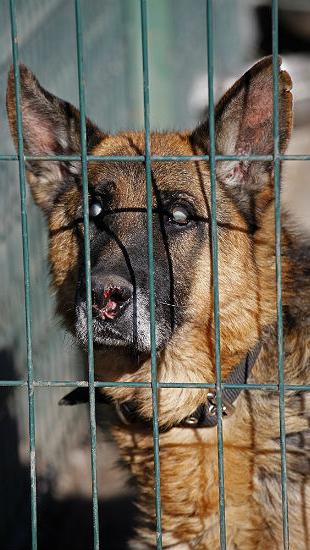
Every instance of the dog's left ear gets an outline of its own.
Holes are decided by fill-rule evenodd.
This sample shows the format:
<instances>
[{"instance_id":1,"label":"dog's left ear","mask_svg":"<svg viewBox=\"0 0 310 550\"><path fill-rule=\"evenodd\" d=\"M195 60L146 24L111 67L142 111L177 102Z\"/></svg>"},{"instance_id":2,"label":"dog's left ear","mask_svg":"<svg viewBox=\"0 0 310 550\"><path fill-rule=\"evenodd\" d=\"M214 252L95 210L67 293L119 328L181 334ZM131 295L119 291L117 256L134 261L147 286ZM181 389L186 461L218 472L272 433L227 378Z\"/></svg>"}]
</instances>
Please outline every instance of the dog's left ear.
<instances>
[{"instance_id":1,"label":"dog's left ear","mask_svg":"<svg viewBox=\"0 0 310 550\"><path fill-rule=\"evenodd\" d=\"M243 75L228 91L218 103L215 110L216 140L216 154L223 155L246 155L250 154L269 155L273 153L273 89L272 56L262 59ZM229 187L242 186L250 191L261 188L266 180L265 174L272 170L272 162L250 161L217 161L217 178ZM288 72L280 70L281 60L279 57L279 147L281 154L285 151L289 141L292 127L292 95L290 91L292 87L292 82ZM192 144L209 153L209 133L207 120L200 125L193 133L191 137Z\"/></svg>"},{"instance_id":2,"label":"dog's left ear","mask_svg":"<svg viewBox=\"0 0 310 550\"><path fill-rule=\"evenodd\" d=\"M20 65L19 69L20 75L20 107L22 116L24 152L30 156L47 156L80 154L81 150L80 141L80 113L73 105L55 96L43 88L33 73L24 65ZM51 160L26 160L26 166L28 181L35 201L47 215L51 211L54 199L60 186L79 174L81 169L81 163L73 161L66 162ZM7 92L7 110L11 133L17 150L18 142L18 134L16 114L16 105L14 72L12 67L9 73ZM88 153L106 136L98 127L86 118L86 132Z\"/></svg>"}]
</instances>

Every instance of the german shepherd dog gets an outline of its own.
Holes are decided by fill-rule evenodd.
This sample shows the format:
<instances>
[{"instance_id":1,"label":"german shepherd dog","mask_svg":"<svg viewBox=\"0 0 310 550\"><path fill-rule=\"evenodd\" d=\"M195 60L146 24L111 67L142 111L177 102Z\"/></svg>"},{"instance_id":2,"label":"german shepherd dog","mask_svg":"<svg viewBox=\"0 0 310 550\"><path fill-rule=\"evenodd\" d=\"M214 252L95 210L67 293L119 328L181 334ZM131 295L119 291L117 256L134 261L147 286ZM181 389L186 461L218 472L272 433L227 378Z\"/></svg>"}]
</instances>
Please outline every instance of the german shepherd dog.
<instances>
[{"instance_id":1,"label":"german shepherd dog","mask_svg":"<svg viewBox=\"0 0 310 550\"><path fill-rule=\"evenodd\" d=\"M210 227L210 169L207 160L185 161L152 161L153 213L158 381L164 382L214 384L215 380L215 354ZM221 355L222 381L278 384L274 215L274 174L272 161L220 160L216 163ZM147 249L147 225L144 163L139 161L90 161L88 165L93 331L96 380L134 382L151 381ZM205 387L161 388L158 395L163 539L164 549L220 549L218 497L217 412L214 394ZM279 395L276 386L266 391L244 389L237 395L223 394L223 426L227 549L232 550L279 550L282 546L281 460L279 418ZM86 300L83 241L81 161L27 160L26 165L29 184L36 204L44 211L49 227L49 258L53 288L57 295L58 312L83 348L87 343ZM152 399L150 387L127 387L100 388L97 399L108 400L120 415L112 429L122 455L138 485L140 519L132 549L156 547L153 464ZM273 101L272 58L261 59L232 86L216 106L215 117L217 155L273 154ZM282 264L285 355L284 380L291 385L309 384L310 329L309 320L309 247L286 212L282 209ZM20 66L24 149L27 155L80 155L80 115L77 109L43 89L29 69ZM290 550L310 549L310 402L308 392L292 388L285 390L287 478ZM151 150L154 155L207 155L210 149L207 119L193 131L151 134ZM87 147L91 155L144 155L144 133L130 131L114 135L106 134L87 119ZM284 154L289 141L292 127L292 83L279 58L279 149ZM7 99L8 116L13 139L17 143L14 79L12 70L9 76Z\"/></svg>"}]
</instances>

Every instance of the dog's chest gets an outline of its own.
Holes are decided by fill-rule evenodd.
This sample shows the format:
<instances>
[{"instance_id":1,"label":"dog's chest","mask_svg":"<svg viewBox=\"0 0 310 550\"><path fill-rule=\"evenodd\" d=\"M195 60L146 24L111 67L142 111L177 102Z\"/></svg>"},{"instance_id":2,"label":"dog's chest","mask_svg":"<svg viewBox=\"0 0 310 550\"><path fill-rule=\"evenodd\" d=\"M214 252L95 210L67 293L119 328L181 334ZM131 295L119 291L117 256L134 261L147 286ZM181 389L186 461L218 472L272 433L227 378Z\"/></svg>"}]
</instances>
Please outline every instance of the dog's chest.
<instances>
[{"instance_id":1,"label":"dog's chest","mask_svg":"<svg viewBox=\"0 0 310 550\"><path fill-rule=\"evenodd\" d=\"M223 420L224 436L224 461L227 540L233 545L238 544L241 548L254 549L257 541L255 535L264 521L262 499L267 490L270 498L277 495L279 485L280 460L278 431L278 396L270 394L264 399L244 391L236 403L236 410L233 416ZM166 548L177 549L219 550L220 546L219 535L218 445L216 428L189 429L185 428L176 428L160 435L161 496L163 536ZM120 428L116 430L116 436L123 456L130 465L133 474L144 491L140 492L139 506L145 517L154 517L153 442L151 433L140 434ZM151 544L147 548L153 548L151 541L154 535L152 530L142 529L139 538ZM287 453L288 470L296 470L290 458L296 455ZM281 501L275 497L274 505L281 515ZM305 429L298 419L294 425L300 430ZM300 420L300 411L296 409L294 416Z\"/></svg>"},{"instance_id":2,"label":"dog's chest","mask_svg":"<svg viewBox=\"0 0 310 550\"><path fill-rule=\"evenodd\" d=\"M180 428L175 428L160 437L161 492L162 518L165 546L179 550L190 548L204 548L205 540L212 541L212 548L217 549L219 545L218 527L219 523L218 459L217 438L216 428L195 430ZM250 465L251 459L251 450L245 433L241 434L232 425L232 419L225 427L224 435L225 441L224 465L225 473L225 483L229 489L226 495L226 504L229 522L233 526L234 522L231 510L238 506L239 513L243 508L243 514L248 511L250 506L254 506L251 496L252 478L253 473ZM139 486L143 488L139 500L139 506L147 517L154 515L154 509L150 510L154 501L152 436L140 435L117 431L116 435L125 459L130 465L132 473L138 480ZM150 538L154 534L143 532L143 537ZM237 434L237 440L228 436L232 433Z\"/></svg>"}]
</instances>

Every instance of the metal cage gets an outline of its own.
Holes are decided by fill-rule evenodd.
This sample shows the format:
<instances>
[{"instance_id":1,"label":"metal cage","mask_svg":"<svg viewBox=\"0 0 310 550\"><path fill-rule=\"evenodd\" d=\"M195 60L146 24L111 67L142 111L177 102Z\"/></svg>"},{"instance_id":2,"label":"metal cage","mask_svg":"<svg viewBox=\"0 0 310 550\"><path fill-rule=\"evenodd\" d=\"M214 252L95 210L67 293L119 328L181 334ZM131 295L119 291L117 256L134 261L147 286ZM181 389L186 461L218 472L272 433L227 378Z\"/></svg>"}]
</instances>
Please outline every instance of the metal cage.
<instances>
[{"instance_id":1,"label":"metal cage","mask_svg":"<svg viewBox=\"0 0 310 550\"><path fill-rule=\"evenodd\" d=\"M279 96L278 73L278 1L272 0L272 38L274 103L273 107L274 125L274 148L272 156L217 156L215 144L214 101L214 29L213 0L206 0L207 59L209 110L210 156L168 157L153 156L151 152L150 133L150 98L148 32L148 0L140 0L142 45L144 125L145 135L145 155L132 157L125 156L101 157L88 155L86 141L85 104L85 81L84 74L82 18L80 0L75 0L75 16L79 103L80 110L81 154L72 156L39 157L43 160L76 160L81 162L83 190L85 266L86 272L88 329L88 380L74 380L70 378L70 368L66 373L67 378L62 380L49 379L47 375L39 378L34 375L32 335L32 321L33 311L30 287L31 269L29 258L29 238L25 170L25 160L38 157L25 157L23 145L23 124L20 106L19 51L15 0L9 0L12 48L16 94L16 111L18 131L18 154L1 154L0 159L1 163L18 162L19 172L24 284L27 377L15 379L1 379L0 386L7 388L25 388L27 393L29 416L29 445L30 469L32 550L37 550L36 416L35 403L38 388L65 387L87 386L89 390L90 413L89 420L91 444L93 534L93 549L99 550L99 526L96 469L96 443L95 388L117 386L123 383L95 381L92 330L92 308L91 295L87 166L90 160L122 162L128 160L145 164L147 204L148 251L151 352L151 382L131 383L151 389L153 402L154 477L155 483L156 521L156 549L161 550L162 544L160 478L160 448L157 407L158 389L164 387L209 388L211 384L177 383L159 383L157 379L153 241L152 224L152 193L151 170L152 162L158 160L166 161L193 162L200 160L208 160L210 164L212 218L211 223L215 334L216 348L215 362L217 407L220 412L217 423L218 439L220 536L221 550L226 548L222 415L222 391L228 385L221 381L221 355L219 314L218 257L216 213L216 190L215 169L217 161L239 159L255 161L272 161L274 165L275 195L275 215L278 352L279 384L246 384L249 391L279 391L283 536L283 548L289 550L288 504L286 482L285 395L286 390L310 391L310 386L294 386L286 384L284 378L284 368L282 306L280 216L280 161L285 160L310 160L310 155L281 155L279 151L279 123L278 102ZM231 387L244 387L239 384L227 384Z\"/></svg>"}]
</instances>

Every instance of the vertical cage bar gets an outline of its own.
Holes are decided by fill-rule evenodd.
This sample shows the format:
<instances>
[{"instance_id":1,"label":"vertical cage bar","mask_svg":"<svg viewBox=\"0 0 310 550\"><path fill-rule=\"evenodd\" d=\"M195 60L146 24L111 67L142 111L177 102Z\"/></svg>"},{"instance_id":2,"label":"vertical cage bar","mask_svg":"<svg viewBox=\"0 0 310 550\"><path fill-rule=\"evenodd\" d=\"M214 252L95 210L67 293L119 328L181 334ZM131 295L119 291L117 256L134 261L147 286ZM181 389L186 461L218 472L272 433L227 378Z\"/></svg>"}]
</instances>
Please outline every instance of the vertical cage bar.
<instances>
[{"instance_id":1,"label":"vertical cage bar","mask_svg":"<svg viewBox=\"0 0 310 550\"><path fill-rule=\"evenodd\" d=\"M156 354L155 301L154 270L153 238L152 209L152 181L151 158L150 114L149 81L148 50L148 9L147 0L140 0L141 14L142 47L143 69L143 88L144 110L145 150L145 161L147 208L148 253L149 292L150 314L151 361L151 385L152 389L153 423L154 458L155 492L156 526L156 549L162 550L161 502L160 489L160 469L159 446L158 411L158 392L157 371Z\"/></svg>"},{"instance_id":2,"label":"vertical cage bar","mask_svg":"<svg viewBox=\"0 0 310 550\"><path fill-rule=\"evenodd\" d=\"M216 401L218 414L217 419L218 449L218 468L219 490L220 533L220 544L221 550L226 550L225 498L224 481L223 442L222 411L221 363L220 350L220 331L219 308L218 258L218 246L216 210L217 206L216 197L216 162L215 158L216 148L215 135L214 90L214 57L213 34L213 0L207 0L207 48L208 70L209 123L210 149L209 159L211 182L211 241L214 311L215 360L216 374Z\"/></svg>"},{"instance_id":3,"label":"vertical cage bar","mask_svg":"<svg viewBox=\"0 0 310 550\"><path fill-rule=\"evenodd\" d=\"M279 410L280 432L281 466L282 515L283 523L283 544L284 550L289 550L288 500L287 495L286 449L285 407L284 370L283 324L282 305L282 280L281 257L281 207L280 184L279 132L279 73L278 50L278 0L272 0L272 44L273 66L273 128L274 150L274 183L275 205L275 260L276 264L277 328L278 373L279 387Z\"/></svg>"},{"instance_id":4,"label":"vertical cage bar","mask_svg":"<svg viewBox=\"0 0 310 550\"><path fill-rule=\"evenodd\" d=\"M29 243L27 214L26 193L25 167L23 137L23 127L20 96L20 85L19 58L15 0L10 0L10 15L12 48L14 76L16 111L16 118L18 141L18 155L19 173L21 216L23 259L24 287L25 311L26 330L27 368L28 405L29 413L29 439L30 461L31 501L31 520L32 550L37 550L37 500L36 477L36 458L35 435L35 405L33 375L32 344L32 324L31 303L30 280L29 251Z\"/></svg>"},{"instance_id":5,"label":"vertical cage bar","mask_svg":"<svg viewBox=\"0 0 310 550\"><path fill-rule=\"evenodd\" d=\"M83 197L84 244L86 291L87 321L88 347L88 369L89 391L90 421L91 459L92 489L93 532L94 540L94 550L99 550L99 522L98 505L96 456L97 443L96 438L95 398L94 375L93 329L92 312L91 281L91 265L90 252L89 229L89 210L88 187L87 160L87 143L85 101L85 86L82 33L81 12L80 0L75 0L76 33L79 96L80 118L81 156Z\"/></svg>"}]
</instances>

